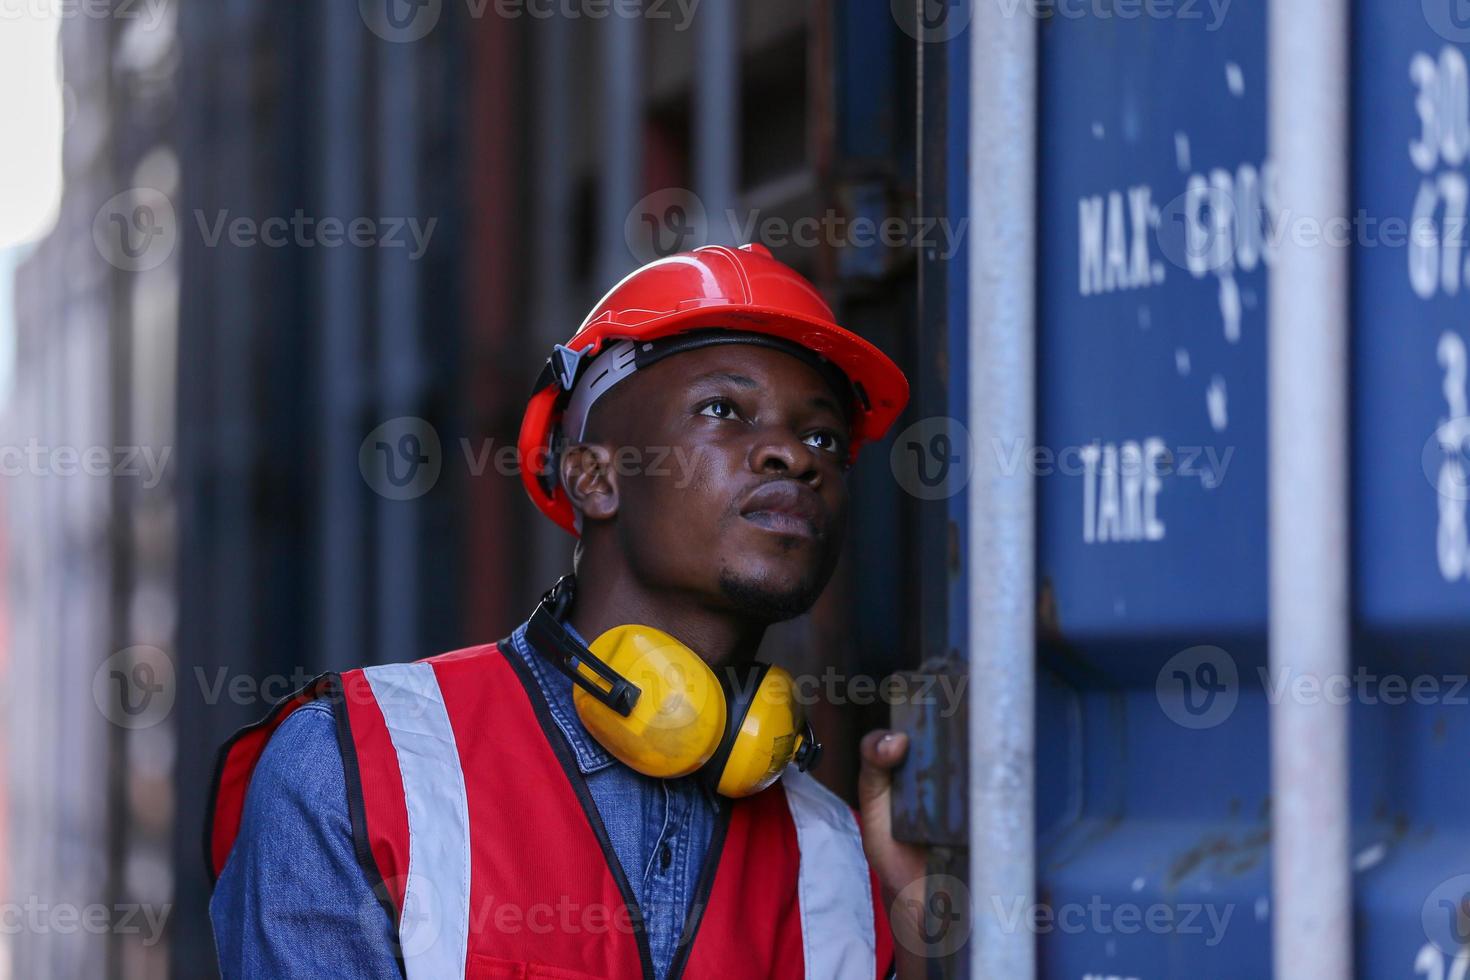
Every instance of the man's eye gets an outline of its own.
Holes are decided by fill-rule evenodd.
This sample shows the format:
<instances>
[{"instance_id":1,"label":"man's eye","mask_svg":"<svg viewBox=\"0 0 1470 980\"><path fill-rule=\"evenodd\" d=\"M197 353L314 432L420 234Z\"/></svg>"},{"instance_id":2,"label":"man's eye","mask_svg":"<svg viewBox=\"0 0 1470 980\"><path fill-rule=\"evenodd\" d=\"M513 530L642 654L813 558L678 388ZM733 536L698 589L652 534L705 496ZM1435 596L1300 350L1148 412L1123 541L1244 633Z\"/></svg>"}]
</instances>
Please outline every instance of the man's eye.
<instances>
[{"instance_id":1,"label":"man's eye","mask_svg":"<svg viewBox=\"0 0 1470 980\"><path fill-rule=\"evenodd\" d=\"M834 453L842 451L840 441L836 434L827 430L820 430L809 434L804 441L815 448Z\"/></svg>"},{"instance_id":2,"label":"man's eye","mask_svg":"<svg viewBox=\"0 0 1470 980\"><path fill-rule=\"evenodd\" d=\"M735 417L737 413L732 402L725 399L717 399L707 404L700 410L699 414L722 419Z\"/></svg>"}]
</instances>

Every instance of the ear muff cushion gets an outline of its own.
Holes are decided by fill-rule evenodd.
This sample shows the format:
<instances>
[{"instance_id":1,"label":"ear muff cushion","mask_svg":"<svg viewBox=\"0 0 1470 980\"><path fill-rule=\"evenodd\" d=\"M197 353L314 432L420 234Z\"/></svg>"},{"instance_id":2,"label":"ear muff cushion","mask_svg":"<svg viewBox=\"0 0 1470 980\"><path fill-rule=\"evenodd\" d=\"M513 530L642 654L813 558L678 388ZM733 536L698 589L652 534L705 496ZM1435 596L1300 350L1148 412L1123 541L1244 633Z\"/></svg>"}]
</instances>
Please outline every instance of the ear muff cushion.
<instances>
[{"instance_id":1,"label":"ear muff cushion","mask_svg":"<svg viewBox=\"0 0 1470 980\"><path fill-rule=\"evenodd\" d=\"M639 688L641 693L626 718L606 706L578 686L572 692L578 714L587 730L620 761L643 774L659 778L677 778L700 770L718 749L727 730L725 697L715 673L691 650L669 634L643 625L624 625L605 632L592 643L589 650L611 668Z\"/></svg>"},{"instance_id":2,"label":"ear muff cushion","mask_svg":"<svg viewBox=\"0 0 1470 980\"><path fill-rule=\"evenodd\" d=\"M737 675L726 696L729 707L726 737L721 741L718 769L713 758L708 768L720 795L738 798L759 792L773 783L790 763L804 725L804 713L797 702L794 680L784 668L759 664L759 669L741 677Z\"/></svg>"}]
</instances>

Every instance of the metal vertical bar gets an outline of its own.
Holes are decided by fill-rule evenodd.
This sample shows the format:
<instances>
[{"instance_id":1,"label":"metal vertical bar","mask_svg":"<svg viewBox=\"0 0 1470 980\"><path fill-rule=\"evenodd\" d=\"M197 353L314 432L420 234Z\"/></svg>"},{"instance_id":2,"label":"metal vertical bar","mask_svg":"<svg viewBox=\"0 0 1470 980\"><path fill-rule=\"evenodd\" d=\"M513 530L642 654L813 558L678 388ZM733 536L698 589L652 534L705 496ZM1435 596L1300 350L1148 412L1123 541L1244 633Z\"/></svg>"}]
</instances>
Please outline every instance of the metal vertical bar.
<instances>
[{"instance_id":1,"label":"metal vertical bar","mask_svg":"<svg viewBox=\"0 0 1470 980\"><path fill-rule=\"evenodd\" d=\"M535 288L531 299L537 336L537 352L549 351L551 344L565 341L575 325L564 322L566 304L562 300L571 264L570 217L572 209L571 180L569 172L571 113L571 86L567 67L571 60L570 21L564 17L552 17L538 27L533 36L533 74L536 124L533 128L533 176L531 187L534 214L539 217L530 226Z\"/></svg>"},{"instance_id":2,"label":"metal vertical bar","mask_svg":"<svg viewBox=\"0 0 1470 980\"><path fill-rule=\"evenodd\" d=\"M572 259L573 179L570 170L573 95L570 76L565 66L571 62L573 20L558 16L543 22L534 33L533 94L537 123L533 128L532 208L537 220L530 223L534 290L530 299L536 340L531 352L536 359L548 355L553 344L566 342L579 322L567 299ZM567 562L564 532L546 522L536 521L528 532L539 545L531 548L530 577L531 583L549 583L566 572Z\"/></svg>"},{"instance_id":3,"label":"metal vertical bar","mask_svg":"<svg viewBox=\"0 0 1470 980\"><path fill-rule=\"evenodd\" d=\"M626 219L639 197L642 184L642 18L620 12L604 21L599 30L602 54L601 73L601 142L605 150L601 172L596 285L599 291L609 288L631 270L632 258L624 233Z\"/></svg>"},{"instance_id":4,"label":"metal vertical bar","mask_svg":"<svg viewBox=\"0 0 1470 980\"><path fill-rule=\"evenodd\" d=\"M1004 472L998 453L984 450L995 440L1028 446L1034 443L1036 122L1037 116L1037 30L1034 16L1007 14L1004 4L980 3L970 26L969 212L986 220L971 223L969 391L970 423L976 451L970 493L970 699L970 884L975 931L971 941L970 976L1022 980L1035 976L1035 937L1028 928L1009 928L992 909L1019 901L1027 908L1034 901L1035 487L1028 475Z\"/></svg>"},{"instance_id":5,"label":"metal vertical bar","mask_svg":"<svg viewBox=\"0 0 1470 980\"><path fill-rule=\"evenodd\" d=\"M709 229L707 241L694 244L744 244L733 241L735 223L727 219L728 212L736 207L738 191L738 128L740 124L739 4L719 3L706 6L699 12L695 88L694 148L695 192L705 207Z\"/></svg>"},{"instance_id":6,"label":"metal vertical bar","mask_svg":"<svg viewBox=\"0 0 1470 980\"><path fill-rule=\"evenodd\" d=\"M321 393L320 437L322 466L317 518L319 541L316 573L320 607L317 643L325 668L345 670L361 658L363 649L364 512L360 504L363 487L356 463L358 442L362 438L363 364L360 336L366 313L364 259L360 249L318 249L322 280L320 315L323 343L316 377ZM320 176L323 213L346 223L363 213L367 197L362 102L367 42L358 10L339 3L320 3L323 51L321 98L323 134Z\"/></svg>"},{"instance_id":7,"label":"metal vertical bar","mask_svg":"<svg viewBox=\"0 0 1470 980\"><path fill-rule=\"evenodd\" d=\"M1270 580L1269 658L1273 677L1281 670L1322 680L1349 672L1350 644L1348 597L1348 249L1318 243L1312 248L1286 233L1270 275L1268 340ZM1352 976L1351 883L1349 861L1348 708L1324 698L1309 703L1283 697L1271 703L1273 948L1275 975L1303 980ZM1324 226L1348 214L1348 3L1344 0L1275 1L1269 5L1269 147L1278 173L1282 218Z\"/></svg>"},{"instance_id":8,"label":"metal vertical bar","mask_svg":"<svg viewBox=\"0 0 1470 980\"><path fill-rule=\"evenodd\" d=\"M107 351L107 415L112 446L137 445L132 414L136 324L132 299L134 277L109 268L106 278L107 308L106 338L100 342ZM108 545L107 572L109 603L105 619L109 654L132 645L131 601L136 572L134 561L135 501L128 480L108 480ZM130 828L129 781L129 730L119 725L105 723L103 735L107 744L106 766L105 901L117 908L126 900ZM106 978L119 978L124 974L122 931L112 929L104 940L103 960ZM129 119L128 97L108 74L103 75L108 116L115 121ZM119 159L124 155L115 140L107 151L106 177L118 187L127 186L122 174L130 172L135 160ZM108 30L106 63L113 64L120 35L115 26Z\"/></svg>"},{"instance_id":9,"label":"metal vertical bar","mask_svg":"<svg viewBox=\"0 0 1470 980\"><path fill-rule=\"evenodd\" d=\"M378 169L377 205L381 216L400 219L424 217L417 213L419 172L417 42L379 44L377 147ZM378 345L376 371L380 393L381 421L418 414L425 370L419 342L419 280L406 248L379 248L377 252ZM381 498L377 502L377 558L376 565L377 661L390 662L418 658L420 583L418 571L419 504L415 501Z\"/></svg>"}]
</instances>

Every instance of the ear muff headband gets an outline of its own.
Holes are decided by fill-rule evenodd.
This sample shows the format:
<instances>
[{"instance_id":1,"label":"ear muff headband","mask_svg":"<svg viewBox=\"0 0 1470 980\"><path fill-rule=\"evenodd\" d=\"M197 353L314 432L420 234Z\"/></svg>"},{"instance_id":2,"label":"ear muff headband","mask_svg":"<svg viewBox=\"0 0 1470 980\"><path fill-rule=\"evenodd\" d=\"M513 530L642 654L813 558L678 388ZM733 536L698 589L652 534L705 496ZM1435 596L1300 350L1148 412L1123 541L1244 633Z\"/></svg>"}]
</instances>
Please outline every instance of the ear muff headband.
<instances>
[{"instance_id":1,"label":"ear muff headband","mask_svg":"<svg viewBox=\"0 0 1470 980\"><path fill-rule=\"evenodd\" d=\"M543 596L527 624L527 638L538 653L596 700L624 717L630 713L641 692L639 688L620 675L573 638L562 624L561 619L573 596L574 580L570 575L562 578Z\"/></svg>"},{"instance_id":2,"label":"ear muff headband","mask_svg":"<svg viewBox=\"0 0 1470 980\"><path fill-rule=\"evenodd\" d=\"M726 698L726 722L725 731L719 747L706 768L707 780L713 788L717 789L728 763L739 733L759 689L771 666L761 662L754 662L744 668L729 666L718 673Z\"/></svg>"}]
</instances>

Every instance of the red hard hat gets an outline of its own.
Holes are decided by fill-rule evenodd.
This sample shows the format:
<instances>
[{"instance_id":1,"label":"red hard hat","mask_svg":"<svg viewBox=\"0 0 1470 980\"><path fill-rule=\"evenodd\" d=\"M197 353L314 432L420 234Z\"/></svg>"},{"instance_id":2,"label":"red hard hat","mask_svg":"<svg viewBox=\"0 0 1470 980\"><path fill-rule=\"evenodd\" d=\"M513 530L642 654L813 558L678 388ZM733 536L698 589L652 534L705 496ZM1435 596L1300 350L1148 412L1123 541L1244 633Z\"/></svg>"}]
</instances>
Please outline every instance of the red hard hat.
<instances>
[{"instance_id":1,"label":"red hard hat","mask_svg":"<svg viewBox=\"0 0 1470 980\"><path fill-rule=\"evenodd\" d=\"M698 329L718 328L781 338L820 355L843 372L854 388L850 449L854 455L861 444L881 438L908 401L908 382L899 367L871 343L836 324L832 313L813 285L791 268L775 260L763 245L753 244L736 248L709 246L657 260L629 274L603 297L567 344L554 353L528 404L518 439L524 487L540 509L575 536L574 509L553 471L552 439L561 419L570 378L558 374L557 356L575 363L590 360L610 340L649 341Z\"/></svg>"}]
</instances>

